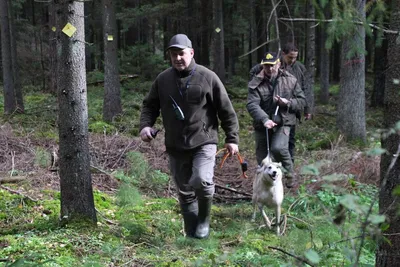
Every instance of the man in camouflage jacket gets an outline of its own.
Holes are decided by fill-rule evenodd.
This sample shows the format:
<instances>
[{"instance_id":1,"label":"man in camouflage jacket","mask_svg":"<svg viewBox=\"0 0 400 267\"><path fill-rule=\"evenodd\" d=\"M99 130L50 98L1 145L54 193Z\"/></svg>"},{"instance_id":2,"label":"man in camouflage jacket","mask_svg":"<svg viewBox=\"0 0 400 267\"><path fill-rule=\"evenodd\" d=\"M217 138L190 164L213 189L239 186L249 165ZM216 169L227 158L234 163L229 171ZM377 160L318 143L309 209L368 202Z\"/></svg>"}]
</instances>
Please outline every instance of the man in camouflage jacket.
<instances>
[{"instance_id":1,"label":"man in camouflage jacket","mask_svg":"<svg viewBox=\"0 0 400 267\"><path fill-rule=\"evenodd\" d=\"M288 148L290 131L290 127L296 124L296 112L301 111L306 104L305 95L295 77L286 71L280 68L280 61L275 52L266 53L261 62L263 70L256 75L248 84L248 92L247 109L253 119L253 123L255 131L256 151L256 156L258 164L265 158L270 150L273 161L281 162L286 171L286 185L288 188L292 187L296 184L296 180L293 170L293 163ZM266 147L270 143L270 148ZM267 143L267 135L269 139Z\"/></svg>"}]
</instances>

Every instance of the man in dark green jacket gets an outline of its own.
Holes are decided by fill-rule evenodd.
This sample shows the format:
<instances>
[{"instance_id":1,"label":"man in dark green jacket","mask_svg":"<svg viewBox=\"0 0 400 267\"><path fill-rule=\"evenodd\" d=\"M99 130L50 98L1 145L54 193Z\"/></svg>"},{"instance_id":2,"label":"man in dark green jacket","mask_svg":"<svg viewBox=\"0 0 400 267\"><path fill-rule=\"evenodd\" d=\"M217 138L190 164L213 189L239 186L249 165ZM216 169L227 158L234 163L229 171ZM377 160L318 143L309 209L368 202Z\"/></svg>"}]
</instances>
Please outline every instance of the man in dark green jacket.
<instances>
[{"instance_id":1,"label":"man in dark green jacket","mask_svg":"<svg viewBox=\"0 0 400 267\"><path fill-rule=\"evenodd\" d=\"M314 100L311 92L312 88L309 88L306 83L305 76L306 78L306 68L301 62L297 61L298 51L297 47L292 43L286 43L282 49L281 64L281 68L285 70L294 76L297 80L306 97L306 104L304 107L304 117L307 121L312 118L312 108ZM294 162L295 138L296 124L291 126L289 142L289 152L291 156L293 162ZM262 69L261 64L256 64L250 71L250 79L257 75ZM301 119L301 111L298 111L296 115L299 120Z\"/></svg>"},{"instance_id":2,"label":"man in dark green jacket","mask_svg":"<svg viewBox=\"0 0 400 267\"><path fill-rule=\"evenodd\" d=\"M297 183L293 171L293 163L288 148L290 131L290 127L296 124L296 112L301 111L306 103L304 93L301 89L295 77L286 71L280 68L280 61L276 53L268 52L263 58L260 64L264 68L248 83L248 94L247 109L253 119L253 123L255 131L256 151L256 156L259 166L263 159L267 157L269 148L274 162L281 162L286 171L286 185L289 189ZM270 148L267 147L270 143Z\"/></svg>"},{"instance_id":3,"label":"man in dark green jacket","mask_svg":"<svg viewBox=\"0 0 400 267\"><path fill-rule=\"evenodd\" d=\"M209 234L210 211L215 187L213 181L216 149L217 151L219 120L225 133L225 147L232 155L238 153L239 133L239 126L237 117L223 84L216 74L207 68L196 63L193 57L194 53L191 42L185 34L177 34L171 38L168 49L172 66L158 75L143 102L140 120L140 136L143 141L150 142L154 137L153 126L161 111L163 124L165 131L165 143L170 162L170 170L177 187L187 236L199 238L206 238Z\"/></svg>"}]
</instances>

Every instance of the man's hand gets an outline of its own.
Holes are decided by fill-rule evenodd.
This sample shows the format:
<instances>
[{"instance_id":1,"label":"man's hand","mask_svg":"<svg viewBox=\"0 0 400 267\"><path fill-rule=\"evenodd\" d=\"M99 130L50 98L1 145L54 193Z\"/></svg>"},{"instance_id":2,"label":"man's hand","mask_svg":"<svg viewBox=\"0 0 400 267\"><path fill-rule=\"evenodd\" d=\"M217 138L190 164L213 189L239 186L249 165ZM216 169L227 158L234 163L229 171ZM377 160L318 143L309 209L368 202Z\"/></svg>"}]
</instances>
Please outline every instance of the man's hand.
<instances>
[{"instance_id":1,"label":"man's hand","mask_svg":"<svg viewBox=\"0 0 400 267\"><path fill-rule=\"evenodd\" d=\"M149 142L154 139L152 135L152 131L153 132L155 131L150 127L146 127L142 129L140 133L141 140L145 142Z\"/></svg>"},{"instance_id":2,"label":"man's hand","mask_svg":"<svg viewBox=\"0 0 400 267\"><path fill-rule=\"evenodd\" d=\"M274 121L270 120L268 120L264 123L264 127L269 128L267 129L271 129L277 125Z\"/></svg>"},{"instance_id":3,"label":"man's hand","mask_svg":"<svg viewBox=\"0 0 400 267\"><path fill-rule=\"evenodd\" d=\"M230 143L226 143L224 146L231 155L234 155L239 152L239 149L237 144Z\"/></svg>"},{"instance_id":4,"label":"man's hand","mask_svg":"<svg viewBox=\"0 0 400 267\"><path fill-rule=\"evenodd\" d=\"M287 106L290 101L291 100L289 100L285 98L283 98L278 95L273 98L279 103L277 104L281 107L287 107Z\"/></svg>"}]
</instances>

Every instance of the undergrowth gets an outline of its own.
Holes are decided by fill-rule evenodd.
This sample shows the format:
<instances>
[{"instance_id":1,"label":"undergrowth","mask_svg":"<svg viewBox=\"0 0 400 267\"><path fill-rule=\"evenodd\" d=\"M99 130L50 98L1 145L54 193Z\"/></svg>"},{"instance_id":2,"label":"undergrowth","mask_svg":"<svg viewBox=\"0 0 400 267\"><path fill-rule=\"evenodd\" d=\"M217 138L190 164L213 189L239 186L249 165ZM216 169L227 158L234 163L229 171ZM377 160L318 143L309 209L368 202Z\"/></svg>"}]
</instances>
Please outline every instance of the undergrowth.
<instances>
[{"instance_id":1,"label":"undergrowth","mask_svg":"<svg viewBox=\"0 0 400 267\"><path fill-rule=\"evenodd\" d=\"M303 121L297 129L296 158L296 169L302 184L296 192L289 192L285 198L282 211L286 226L284 236L277 237L274 231L259 226L263 223L259 214L255 223L250 222L253 209L250 202L238 201L234 204L215 203L212 208L211 234L209 239L202 240L184 238L182 221L177 200L173 194L165 194L170 183L168 175L152 167L142 153L129 151L124 156L130 164L126 169L112 170L112 177L119 181L120 187L113 194L95 190L94 195L98 218L97 228L75 225L61 226L59 221L60 195L56 189L41 188L39 198L34 201L21 194L14 194L11 190L18 190L18 184L10 184L0 189L0 266L224 266L303 266L307 263L317 266L349 266L355 262L362 235L362 225L366 224L364 244L361 251L359 264L363 266L374 266L376 237L379 236L382 219L378 214L376 202L369 208L377 196L377 188L371 183L363 183L357 178L359 173L368 169L359 163L368 149L346 144L335 128L334 106L318 107L324 111L312 121ZM89 126L91 133L104 135L123 134L131 137L138 135L138 121L142 99L152 83L134 78L122 83L123 113L111 125L102 121L102 86L92 86L88 88ZM20 136L32 136L57 141L57 112L55 96L31 92L26 99L26 114L4 117L2 123L9 122ZM246 155L254 154L254 142L250 117L245 108L246 81L238 78L229 85L228 89L240 122L240 152ZM35 147L33 154L36 168L46 168L50 160L47 148ZM368 134L368 148L376 148L380 139L372 127ZM378 120L370 118L369 122L375 127L379 126ZM161 129L162 125L159 119L155 127ZM221 132L219 147L223 145L223 136ZM98 74L93 74L92 80L98 79ZM365 162L377 155L372 154ZM359 169L353 169L357 162Z\"/></svg>"}]
</instances>

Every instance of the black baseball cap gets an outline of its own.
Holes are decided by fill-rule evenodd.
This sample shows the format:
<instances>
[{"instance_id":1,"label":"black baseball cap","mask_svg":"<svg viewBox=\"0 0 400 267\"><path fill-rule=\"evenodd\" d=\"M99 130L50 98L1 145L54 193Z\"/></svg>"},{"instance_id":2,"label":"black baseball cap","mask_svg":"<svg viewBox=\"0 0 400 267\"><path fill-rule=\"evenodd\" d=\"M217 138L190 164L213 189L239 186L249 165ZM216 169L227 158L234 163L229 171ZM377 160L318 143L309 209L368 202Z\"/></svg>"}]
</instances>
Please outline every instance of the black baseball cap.
<instances>
[{"instance_id":1,"label":"black baseball cap","mask_svg":"<svg viewBox=\"0 0 400 267\"><path fill-rule=\"evenodd\" d=\"M266 64L270 64L273 65L279 62L280 61L277 55L277 53L273 52L267 52L262 59L260 64L262 65Z\"/></svg>"},{"instance_id":2,"label":"black baseball cap","mask_svg":"<svg viewBox=\"0 0 400 267\"><path fill-rule=\"evenodd\" d=\"M174 36L173 36L170 41L167 50L171 48L180 48L178 49L192 48L192 43L188 37L184 34L178 34Z\"/></svg>"}]
</instances>

